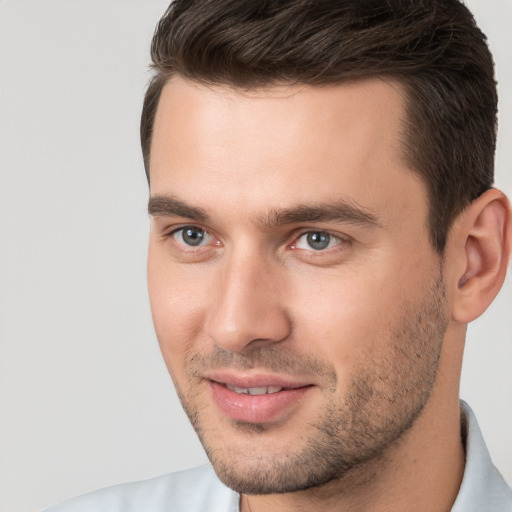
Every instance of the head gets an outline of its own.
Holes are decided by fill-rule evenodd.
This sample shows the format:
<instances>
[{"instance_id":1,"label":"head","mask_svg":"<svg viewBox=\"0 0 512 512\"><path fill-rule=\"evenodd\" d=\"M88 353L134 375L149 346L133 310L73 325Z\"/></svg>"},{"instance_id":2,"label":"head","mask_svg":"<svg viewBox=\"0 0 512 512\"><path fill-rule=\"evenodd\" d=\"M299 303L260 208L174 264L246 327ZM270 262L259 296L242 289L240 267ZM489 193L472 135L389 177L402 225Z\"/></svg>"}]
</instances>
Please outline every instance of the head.
<instances>
[{"instance_id":1,"label":"head","mask_svg":"<svg viewBox=\"0 0 512 512\"><path fill-rule=\"evenodd\" d=\"M141 140L146 173L150 181L150 152L154 119L163 85L173 76L178 75L198 83L223 85L242 90L249 90L277 84L304 85L333 85L368 77L380 76L394 79L404 87L406 105L403 150L413 171L421 177L428 190L430 235L433 246L442 254L450 225L463 208L493 184L497 100L492 57L486 44L486 38L476 25L469 10L458 0L384 1L361 2L357 0L335 2L323 0L241 2L237 0L213 1L179 0L172 3L158 24L151 50L155 75L146 92L141 123Z\"/></svg>"},{"instance_id":2,"label":"head","mask_svg":"<svg viewBox=\"0 0 512 512\"><path fill-rule=\"evenodd\" d=\"M156 74L148 89L142 116L142 145L151 192L149 209L152 219L148 264L149 288L154 321L161 349L183 404L221 479L244 494L287 493L326 485L341 478L382 473L376 465L389 464L403 456L418 460L416 448L443 437L437 417L445 418L447 402L456 410L464 326L499 289L509 249L483 238L509 216L505 199L491 187L495 136L496 97L491 58L482 35L466 8L457 1L280 1L189 0L173 3L159 24L151 47ZM482 287L487 279L485 299L471 300Z\"/></svg>"}]
</instances>

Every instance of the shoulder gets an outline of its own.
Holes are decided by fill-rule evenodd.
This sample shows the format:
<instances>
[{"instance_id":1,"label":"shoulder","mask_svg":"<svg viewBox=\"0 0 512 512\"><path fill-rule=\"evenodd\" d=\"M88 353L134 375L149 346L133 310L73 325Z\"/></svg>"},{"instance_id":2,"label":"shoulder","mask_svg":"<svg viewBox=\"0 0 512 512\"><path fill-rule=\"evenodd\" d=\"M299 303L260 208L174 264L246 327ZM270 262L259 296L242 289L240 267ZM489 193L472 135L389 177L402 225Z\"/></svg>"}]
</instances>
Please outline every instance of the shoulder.
<instances>
[{"instance_id":1,"label":"shoulder","mask_svg":"<svg viewBox=\"0 0 512 512\"><path fill-rule=\"evenodd\" d=\"M210 465L206 465L194 469L168 474L148 480L118 485L103 489L77 497L50 508L44 512L139 512L143 510L147 512L232 512L238 510L238 494L228 488L218 479Z\"/></svg>"}]
</instances>

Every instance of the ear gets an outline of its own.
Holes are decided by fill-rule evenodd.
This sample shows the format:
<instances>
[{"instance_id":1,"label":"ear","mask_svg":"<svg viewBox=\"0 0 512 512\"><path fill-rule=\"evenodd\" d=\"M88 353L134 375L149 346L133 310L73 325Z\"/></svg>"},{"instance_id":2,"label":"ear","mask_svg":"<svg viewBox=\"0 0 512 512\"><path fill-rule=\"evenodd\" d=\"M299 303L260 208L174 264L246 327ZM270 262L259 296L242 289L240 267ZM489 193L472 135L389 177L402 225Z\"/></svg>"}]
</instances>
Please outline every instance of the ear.
<instances>
[{"instance_id":1,"label":"ear","mask_svg":"<svg viewBox=\"0 0 512 512\"><path fill-rule=\"evenodd\" d=\"M504 281L512 249L512 213L510 203L504 194L498 190L492 189L487 191L474 201L464 211L454 227L455 231L452 241L455 245L454 250L457 255L455 269L455 288L452 306L452 319L461 323L468 323L481 315L491 303L499 291Z\"/></svg>"}]
</instances>

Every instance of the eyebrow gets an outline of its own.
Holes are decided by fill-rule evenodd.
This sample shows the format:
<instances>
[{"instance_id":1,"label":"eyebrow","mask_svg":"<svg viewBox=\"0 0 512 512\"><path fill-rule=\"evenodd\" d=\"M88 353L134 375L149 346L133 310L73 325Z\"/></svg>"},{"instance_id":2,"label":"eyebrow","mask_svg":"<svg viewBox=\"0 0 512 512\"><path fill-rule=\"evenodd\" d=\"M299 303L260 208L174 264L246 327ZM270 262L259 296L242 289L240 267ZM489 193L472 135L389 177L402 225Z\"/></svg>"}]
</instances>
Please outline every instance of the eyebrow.
<instances>
[{"instance_id":1,"label":"eyebrow","mask_svg":"<svg viewBox=\"0 0 512 512\"><path fill-rule=\"evenodd\" d=\"M376 215L369 210L350 201L344 200L339 200L334 202L316 204L312 205L298 205L290 208L278 209L273 209L263 220L263 224L270 227L275 225L308 222L341 222L361 226L381 226Z\"/></svg>"},{"instance_id":2,"label":"eyebrow","mask_svg":"<svg viewBox=\"0 0 512 512\"><path fill-rule=\"evenodd\" d=\"M274 226L307 222L341 222L361 226L371 226L382 227L377 217L372 211L357 204L353 201L343 200L309 205L303 204L285 208L274 208L260 219L259 223L265 227L270 228ZM150 197L148 205L148 213L154 217L167 217L178 216L201 222L207 223L212 219L207 210L199 207L192 206L170 195L157 195Z\"/></svg>"},{"instance_id":3,"label":"eyebrow","mask_svg":"<svg viewBox=\"0 0 512 512\"><path fill-rule=\"evenodd\" d=\"M165 217L176 216L188 218L200 222L207 222L210 217L206 211L202 208L192 206L172 196L164 195L158 195L150 197L148 205L148 214L154 217Z\"/></svg>"}]
</instances>

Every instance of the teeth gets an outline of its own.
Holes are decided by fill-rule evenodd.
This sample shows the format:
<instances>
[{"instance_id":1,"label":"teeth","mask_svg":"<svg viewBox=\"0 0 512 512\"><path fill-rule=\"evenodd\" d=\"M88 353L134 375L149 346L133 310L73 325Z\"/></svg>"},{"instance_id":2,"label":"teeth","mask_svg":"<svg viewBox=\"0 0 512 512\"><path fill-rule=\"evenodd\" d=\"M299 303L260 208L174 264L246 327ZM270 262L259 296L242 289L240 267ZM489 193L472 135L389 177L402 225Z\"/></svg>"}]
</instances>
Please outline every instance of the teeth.
<instances>
[{"instance_id":1,"label":"teeth","mask_svg":"<svg viewBox=\"0 0 512 512\"><path fill-rule=\"evenodd\" d=\"M234 386L229 386L228 384L227 388L233 391L234 391L239 394L248 394L249 392L247 388L242 388Z\"/></svg>"},{"instance_id":2,"label":"teeth","mask_svg":"<svg viewBox=\"0 0 512 512\"><path fill-rule=\"evenodd\" d=\"M267 394L267 388L265 387L257 387L253 388L248 388L248 393L251 395L262 395Z\"/></svg>"},{"instance_id":3,"label":"teeth","mask_svg":"<svg viewBox=\"0 0 512 512\"><path fill-rule=\"evenodd\" d=\"M276 393L282 390L282 388L274 386L262 387L243 388L241 387L226 385L227 388L239 394L247 394L256 396L259 395L269 394Z\"/></svg>"}]
</instances>

